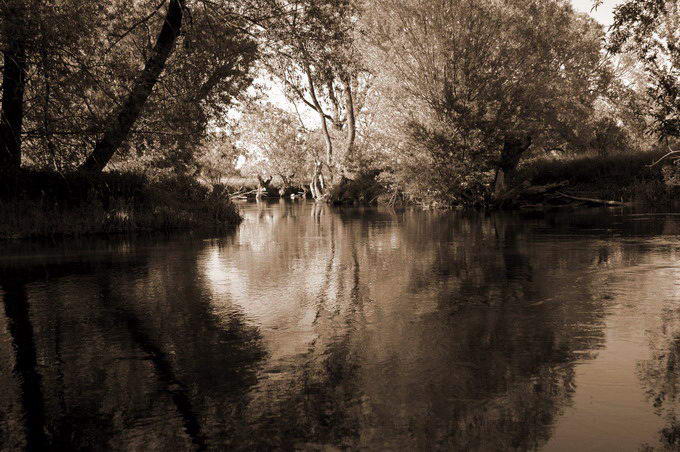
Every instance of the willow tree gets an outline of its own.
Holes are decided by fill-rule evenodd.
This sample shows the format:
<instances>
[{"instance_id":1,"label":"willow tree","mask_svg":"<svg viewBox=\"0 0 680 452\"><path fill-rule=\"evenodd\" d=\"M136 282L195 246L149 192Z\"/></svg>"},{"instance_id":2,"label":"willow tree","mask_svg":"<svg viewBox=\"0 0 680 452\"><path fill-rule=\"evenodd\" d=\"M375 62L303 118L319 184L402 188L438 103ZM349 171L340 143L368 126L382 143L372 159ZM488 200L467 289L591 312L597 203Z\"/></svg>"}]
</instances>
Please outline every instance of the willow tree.
<instances>
[{"instance_id":1,"label":"willow tree","mask_svg":"<svg viewBox=\"0 0 680 452\"><path fill-rule=\"evenodd\" d=\"M315 157L308 147L308 132L301 127L293 114L271 104L256 105L250 107L239 122L239 137L240 145L246 149L246 169L255 174L264 180L268 177L277 176L281 181L282 193L288 192L293 186L298 184L303 185L309 178L310 174L313 170Z\"/></svg>"},{"instance_id":2,"label":"willow tree","mask_svg":"<svg viewBox=\"0 0 680 452\"><path fill-rule=\"evenodd\" d=\"M315 161L315 171L310 184L317 198L324 198L330 185L337 181L345 160L354 150L356 138L356 115L358 111L355 92L359 85L359 62L354 50L354 33L358 11L353 0L325 0L321 2L307 0L291 4L287 2L277 3L280 13L272 15L273 19L264 25L264 36L267 70L283 83L286 93L291 101L303 104L316 113L325 144L325 158ZM338 141L342 141L343 147L338 149Z\"/></svg>"},{"instance_id":3,"label":"willow tree","mask_svg":"<svg viewBox=\"0 0 680 452\"><path fill-rule=\"evenodd\" d=\"M588 17L575 13L567 0L495 0L490 2L478 0L379 0L371 3L363 19L362 30L366 39L366 64L379 74L382 95L391 100L386 106L386 121L402 123L402 137L399 141L401 162L396 169L404 185L412 185L417 196L442 197L442 203L465 203L485 196L486 173L495 172L494 191L499 194L505 190L520 159L532 144L554 141L573 141L583 130L583 120L593 112L593 103L611 80L603 54L603 33L601 27ZM422 166L412 171L403 171L410 163Z\"/></svg>"}]
</instances>

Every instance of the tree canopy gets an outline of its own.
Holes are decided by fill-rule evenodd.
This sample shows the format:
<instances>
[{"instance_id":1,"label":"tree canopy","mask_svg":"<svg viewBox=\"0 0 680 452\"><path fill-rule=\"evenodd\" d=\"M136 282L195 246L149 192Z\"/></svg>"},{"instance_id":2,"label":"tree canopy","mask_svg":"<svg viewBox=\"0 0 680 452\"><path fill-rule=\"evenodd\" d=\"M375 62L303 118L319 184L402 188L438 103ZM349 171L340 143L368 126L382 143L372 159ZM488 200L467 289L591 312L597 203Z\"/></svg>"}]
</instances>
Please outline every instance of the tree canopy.
<instances>
[{"instance_id":1,"label":"tree canopy","mask_svg":"<svg viewBox=\"0 0 680 452\"><path fill-rule=\"evenodd\" d=\"M647 91L650 103L650 113L653 119L654 127L653 131L661 138L672 137L680 137L680 2L676 0L626 0L615 8L608 47L614 53L630 52L636 55L641 63L648 78Z\"/></svg>"},{"instance_id":2,"label":"tree canopy","mask_svg":"<svg viewBox=\"0 0 680 452\"><path fill-rule=\"evenodd\" d=\"M89 0L6 0L0 4L2 55L2 105L0 125L0 167L4 171L26 166L61 172L118 169L165 171L194 175L223 174L232 171L239 152L252 173L273 175L309 187L317 198L326 199L332 187L364 170L378 171L382 182L419 202L448 205L480 202L507 189L522 158L543 153L608 152L645 146L642 130L662 139L678 137L678 0L627 0L617 7L609 34L589 16L574 11L568 0L249 0L244 2L201 0L153 0L97 2ZM287 100L276 105L255 101L274 84L281 88ZM620 69L622 63L636 70L634 83ZM249 140L251 147L238 148L238 141Z\"/></svg>"}]
</instances>

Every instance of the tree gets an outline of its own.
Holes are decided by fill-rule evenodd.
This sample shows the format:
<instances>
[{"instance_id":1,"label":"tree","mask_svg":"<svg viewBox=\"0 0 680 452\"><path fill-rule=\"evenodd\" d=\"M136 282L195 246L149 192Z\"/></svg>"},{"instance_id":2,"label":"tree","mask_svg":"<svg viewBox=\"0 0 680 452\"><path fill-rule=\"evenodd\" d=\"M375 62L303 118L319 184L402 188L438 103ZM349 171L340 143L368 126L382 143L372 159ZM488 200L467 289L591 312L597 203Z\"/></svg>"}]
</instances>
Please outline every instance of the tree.
<instances>
[{"instance_id":1,"label":"tree","mask_svg":"<svg viewBox=\"0 0 680 452\"><path fill-rule=\"evenodd\" d=\"M0 170L17 170L21 164L21 136L23 131L24 107L23 109L26 72L27 7L23 0L8 0L1 3L0 10L0 18L2 22L3 67L2 84L2 108L0 112Z\"/></svg>"},{"instance_id":2,"label":"tree","mask_svg":"<svg viewBox=\"0 0 680 452\"><path fill-rule=\"evenodd\" d=\"M3 56L4 68L9 82L2 82L6 101L15 100L2 109L3 121L3 136L13 136L14 140L1 140L16 149L20 139L24 165L62 172L82 168L98 172L108 163L117 168L143 163L165 170L190 172L201 148L202 138L211 130L223 128L234 102L238 102L252 81L251 71L257 52L248 17L264 0L249 4L218 3L201 0L141 0L133 2L114 0L105 3L90 1L35 2L31 0L12 0L1 3L3 51L8 53L13 47L4 44L11 40L24 43L23 77L11 76L21 59ZM20 102L7 93L18 93L14 80L20 80L25 94ZM20 133L9 131L17 126L19 116L23 119ZM24 33L15 33L19 26ZM17 115L18 106L24 115Z\"/></svg>"},{"instance_id":3,"label":"tree","mask_svg":"<svg viewBox=\"0 0 680 452\"><path fill-rule=\"evenodd\" d=\"M391 100L385 115L388 121L398 119L401 124L398 154L421 168L404 174L403 183L419 185L418 192L425 193L423 178L413 180L418 171L434 178L429 182L431 197L445 196L444 204L463 203L478 199L485 191L487 173L494 171L494 193L504 192L519 160L531 145L542 147L549 143L575 143L585 129L583 120L592 114L594 102L612 79L602 52L602 28L589 18L575 13L568 2L560 0L501 0L490 2L475 0L410 0L406 1L382 0L372 3L363 19L362 30L367 39L366 65L380 75L380 93Z\"/></svg>"},{"instance_id":4,"label":"tree","mask_svg":"<svg viewBox=\"0 0 680 452\"><path fill-rule=\"evenodd\" d=\"M199 156L196 160L196 172L206 181L212 185L221 184L224 177L236 173L236 164L239 156L242 150L235 145L233 134L227 134L223 132L215 132L209 134L204 138L201 151Z\"/></svg>"},{"instance_id":5,"label":"tree","mask_svg":"<svg viewBox=\"0 0 680 452\"><path fill-rule=\"evenodd\" d=\"M630 52L636 55L641 63L648 78L647 90L651 104L651 115L653 119L653 130L660 139L680 137L680 2L676 0L626 0L615 8L613 22L610 32L608 49L614 53ZM601 0L594 2L598 6Z\"/></svg>"},{"instance_id":6,"label":"tree","mask_svg":"<svg viewBox=\"0 0 680 452\"><path fill-rule=\"evenodd\" d=\"M360 69L354 47L355 24L359 13L353 0L325 0L321 2L307 0L290 5L286 3L276 4L280 12L264 25L266 55L265 64L269 72L282 82L290 99L294 102L300 102L316 112L325 144L325 157L315 162L315 174L312 181L313 190L319 199L325 197L327 185L332 185L343 170L343 163L353 152L356 139L356 115L359 111L354 94L358 87ZM344 145L338 150L338 141Z\"/></svg>"},{"instance_id":7,"label":"tree","mask_svg":"<svg viewBox=\"0 0 680 452\"><path fill-rule=\"evenodd\" d=\"M185 5L185 0L170 0L165 18L154 47L142 71L139 75L122 107L110 122L102 137L97 142L92 152L82 165L82 170L101 172L126 138L127 138L132 127L138 118L172 51L181 31L183 12Z\"/></svg>"},{"instance_id":8,"label":"tree","mask_svg":"<svg viewBox=\"0 0 680 452\"><path fill-rule=\"evenodd\" d=\"M247 153L248 167L260 177L275 176L281 180L283 191L288 190L294 185L307 183L313 176L312 171L313 165L311 161L314 157L309 148L307 132L301 129L294 115L271 104L252 106L240 121L240 138L241 146L246 147Z\"/></svg>"}]
</instances>

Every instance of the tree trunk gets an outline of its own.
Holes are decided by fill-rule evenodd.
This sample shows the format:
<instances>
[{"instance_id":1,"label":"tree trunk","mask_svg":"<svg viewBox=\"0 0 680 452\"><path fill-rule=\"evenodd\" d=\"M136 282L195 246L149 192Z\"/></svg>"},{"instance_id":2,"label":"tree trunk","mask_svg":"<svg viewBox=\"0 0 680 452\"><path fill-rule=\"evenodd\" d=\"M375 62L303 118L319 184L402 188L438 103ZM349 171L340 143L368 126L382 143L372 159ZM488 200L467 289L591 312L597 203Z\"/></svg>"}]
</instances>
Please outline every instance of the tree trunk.
<instances>
[{"instance_id":1,"label":"tree trunk","mask_svg":"<svg viewBox=\"0 0 680 452\"><path fill-rule=\"evenodd\" d=\"M314 199L318 201L323 199L325 194L325 189L322 170L323 170L323 164L320 160L315 163L315 168L311 183L310 184L310 190Z\"/></svg>"},{"instance_id":2,"label":"tree trunk","mask_svg":"<svg viewBox=\"0 0 680 452\"><path fill-rule=\"evenodd\" d=\"M524 153L530 146L532 141L530 136L525 136L519 137L510 135L505 138L503 148L496 172L493 195L497 199L501 197L508 189L508 185L512 183L515 171L521 158Z\"/></svg>"},{"instance_id":3,"label":"tree trunk","mask_svg":"<svg viewBox=\"0 0 680 452\"><path fill-rule=\"evenodd\" d=\"M345 98L347 114L346 114L348 130L347 131L347 139L345 153L345 162L352 163L355 140L356 140L356 121L354 111L354 105L353 96L351 88L351 81L349 78L345 83L346 94Z\"/></svg>"},{"instance_id":4,"label":"tree trunk","mask_svg":"<svg viewBox=\"0 0 680 452\"><path fill-rule=\"evenodd\" d=\"M83 164L81 169L85 171L99 172L103 170L122 143L126 140L133 125L140 115L145 104L159 78L174 47L181 30L183 11L185 0L170 0L166 15L155 45L141 73L137 78L129 95L120 110Z\"/></svg>"},{"instance_id":5,"label":"tree trunk","mask_svg":"<svg viewBox=\"0 0 680 452\"><path fill-rule=\"evenodd\" d=\"M310 66L306 64L306 74L312 100L320 119L326 146L326 153L327 165L332 172L333 148L332 143L326 120L326 116L323 111L317 97L315 87L312 79Z\"/></svg>"},{"instance_id":6,"label":"tree trunk","mask_svg":"<svg viewBox=\"0 0 680 452\"><path fill-rule=\"evenodd\" d=\"M342 130L343 126L343 122L340 117L340 106L337 98L335 94L334 86L332 80L327 82L328 95L329 99L330 99L333 111L332 120L332 125L334 129L338 130Z\"/></svg>"},{"instance_id":7,"label":"tree trunk","mask_svg":"<svg viewBox=\"0 0 680 452\"><path fill-rule=\"evenodd\" d=\"M8 1L4 7L5 24L2 31L4 35L4 45L3 56L4 62L2 86L2 109L0 113L0 170L11 171L19 169L21 164L21 138L23 118L23 103L25 84L26 66L25 31L25 19L26 7L22 0Z\"/></svg>"}]
</instances>

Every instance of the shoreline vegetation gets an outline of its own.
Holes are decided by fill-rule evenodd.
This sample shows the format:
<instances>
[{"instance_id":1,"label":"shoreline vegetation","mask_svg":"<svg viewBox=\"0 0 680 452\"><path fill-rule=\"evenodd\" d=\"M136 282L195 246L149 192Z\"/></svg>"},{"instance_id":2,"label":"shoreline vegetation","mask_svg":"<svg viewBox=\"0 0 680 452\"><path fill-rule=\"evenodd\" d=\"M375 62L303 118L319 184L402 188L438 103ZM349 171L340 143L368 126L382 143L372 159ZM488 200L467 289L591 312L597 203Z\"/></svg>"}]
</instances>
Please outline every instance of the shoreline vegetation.
<instances>
[{"instance_id":1,"label":"shoreline vegetation","mask_svg":"<svg viewBox=\"0 0 680 452\"><path fill-rule=\"evenodd\" d=\"M199 229L220 231L227 230L240 223L241 217L237 207L226 195L225 187L220 185L205 186L192 178L167 176L154 178L130 172L106 172L95 174L72 173L63 175L51 172L22 170L20 174L5 176L0 187L0 240L29 238L60 237L147 232L168 232L180 230Z\"/></svg>"},{"instance_id":2,"label":"shoreline vegetation","mask_svg":"<svg viewBox=\"0 0 680 452\"><path fill-rule=\"evenodd\" d=\"M263 188L261 179L250 177L226 177L219 183L202 183L189 176L149 176L133 172L111 171L93 174L81 173L60 174L53 172L24 169L19 173L4 177L0 190L0 240L121 234L194 230L226 231L239 224L242 219L234 200L279 199L313 199L306 187L287 187L270 180ZM671 164L651 165L665 154L661 151L617 153L609 155L581 154L568 157L538 157L522 162L517 169L515 185L530 187L551 187L554 194L546 199L542 190L533 202L515 203L494 207L499 210L539 210L633 204L651 206L670 206L680 198L680 185L664 176ZM398 207L416 203L407 201L407 196L381 182L381 170L360 171L353 179L343 179L334 186L326 202L335 205L378 205Z\"/></svg>"},{"instance_id":3,"label":"shoreline vegetation","mask_svg":"<svg viewBox=\"0 0 680 452\"><path fill-rule=\"evenodd\" d=\"M550 157L535 157L519 163L514 180L514 186L536 187L553 186L563 195L564 201L540 206L547 208L568 204L574 207L575 198L608 201L613 205L617 204L666 205L680 198L680 180L673 180L668 174L674 172L680 175L680 168L670 160L653 165L667 153L661 149L642 152L632 151L603 155L592 153ZM366 204L371 205L393 205L409 204L404 194L381 183L381 170L375 169L361 172L353 179L344 179L333 187L328 200L331 204L338 205ZM258 194L265 198L280 198L283 192L276 182L268 184L266 188L260 187L255 177L231 177L224 180L227 192L235 199L255 200ZM304 197L304 189L298 187L285 189L286 195L293 194L292 198ZM517 209L525 206L512 204L495 208ZM599 205L595 201L584 205ZM462 204L456 207L476 207Z\"/></svg>"}]
</instances>

